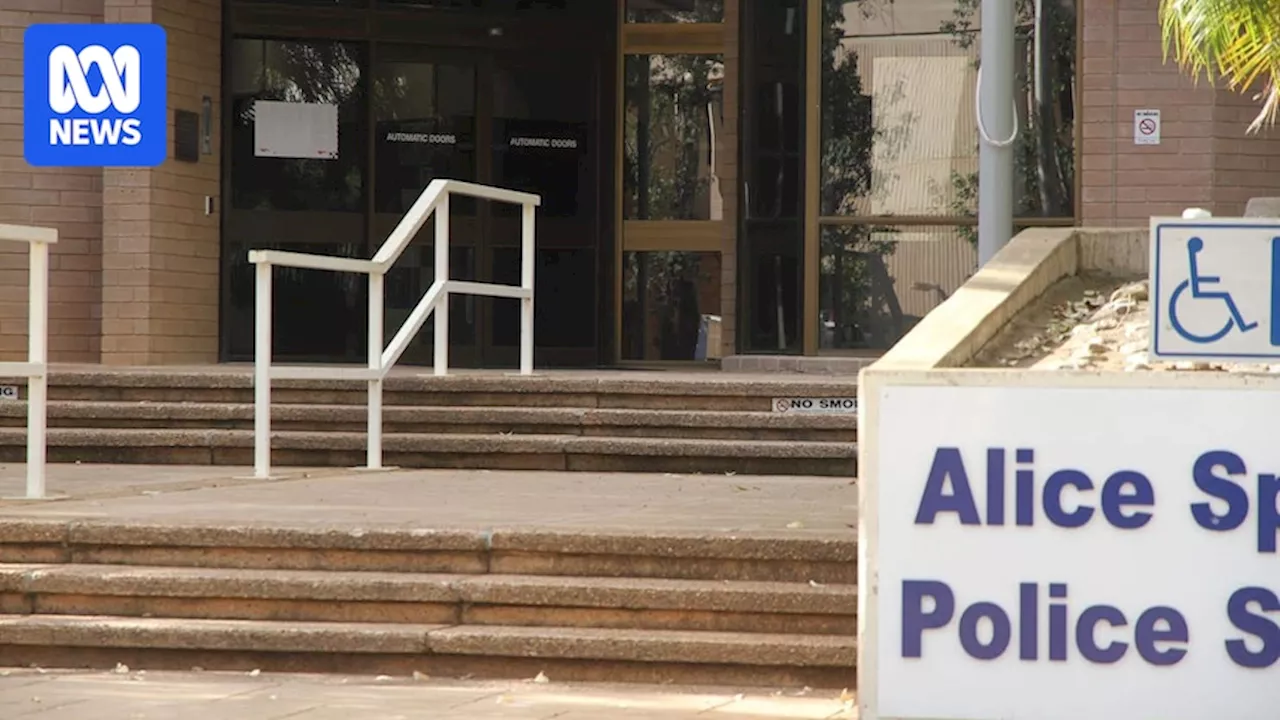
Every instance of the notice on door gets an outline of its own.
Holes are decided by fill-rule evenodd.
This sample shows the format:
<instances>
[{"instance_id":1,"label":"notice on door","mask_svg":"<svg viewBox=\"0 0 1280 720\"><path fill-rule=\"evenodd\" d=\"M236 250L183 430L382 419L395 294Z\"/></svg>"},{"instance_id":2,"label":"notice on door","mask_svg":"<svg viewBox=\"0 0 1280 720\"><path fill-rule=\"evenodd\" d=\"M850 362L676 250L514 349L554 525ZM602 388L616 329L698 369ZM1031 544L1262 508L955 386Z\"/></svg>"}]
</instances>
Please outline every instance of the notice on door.
<instances>
[{"instance_id":1,"label":"notice on door","mask_svg":"<svg viewBox=\"0 0 1280 720\"><path fill-rule=\"evenodd\" d=\"M338 114L336 105L321 103L297 103L259 100L254 103L254 140L255 156L262 157L333 160L338 158Z\"/></svg>"}]
</instances>

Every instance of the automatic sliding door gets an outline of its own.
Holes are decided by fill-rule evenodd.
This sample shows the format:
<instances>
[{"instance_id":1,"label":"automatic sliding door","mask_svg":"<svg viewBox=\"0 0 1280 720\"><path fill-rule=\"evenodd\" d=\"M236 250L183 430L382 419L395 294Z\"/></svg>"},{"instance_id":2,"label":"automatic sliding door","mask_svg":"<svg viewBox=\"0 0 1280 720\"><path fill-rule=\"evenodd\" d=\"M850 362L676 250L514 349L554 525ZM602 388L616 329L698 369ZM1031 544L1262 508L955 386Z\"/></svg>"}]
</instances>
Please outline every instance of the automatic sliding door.
<instances>
[{"instance_id":1,"label":"automatic sliding door","mask_svg":"<svg viewBox=\"0 0 1280 720\"><path fill-rule=\"evenodd\" d=\"M419 47L379 47L373 81L375 170L375 245L383 242L430 182L437 178L473 181L477 180L477 73L475 59L455 53L441 53ZM429 220L387 277L385 321L388 341L398 330L434 280L434 222ZM469 198L453 196L450 207L450 278L461 280L475 280L480 226L477 203ZM450 303L450 365L468 366L477 364L478 308L474 296L455 296ZM404 356L404 362L427 363L432 359L434 316L417 336Z\"/></svg>"},{"instance_id":2,"label":"automatic sliding door","mask_svg":"<svg viewBox=\"0 0 1280 720\"><path fill-rule=\"evenodd\" d=\"M594 67L577 54L506 53L495 56L492 89L493 112L491 154L492 185L536 193L543 198L537 213L535 268L535 334L538 364L587 365L596 362L598 278L596 227L599 200L594 140L591 130L596 97ZM520 279L520 208L513 205L491 202L484 260L493 283L518 284ZM491 320L486 365L512 365L516 362L520 331L519 303L515 300L485 300Z\"/></svg>"}]
</instances>

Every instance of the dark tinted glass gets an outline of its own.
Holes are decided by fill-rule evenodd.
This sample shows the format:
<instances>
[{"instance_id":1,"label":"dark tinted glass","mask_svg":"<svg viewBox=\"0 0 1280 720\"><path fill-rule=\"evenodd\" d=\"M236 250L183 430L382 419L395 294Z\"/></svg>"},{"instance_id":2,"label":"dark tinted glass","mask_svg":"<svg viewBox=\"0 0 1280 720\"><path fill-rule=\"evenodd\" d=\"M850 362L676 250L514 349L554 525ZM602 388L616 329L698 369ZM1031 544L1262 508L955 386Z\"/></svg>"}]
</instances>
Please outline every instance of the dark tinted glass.
<instances>
[{"instance_id":1,"label":"dark tinted glass","mask_svg":"<svg viewBox=\"0 0 1280 720\"><path fill-rule=\"evenodd\" d=\"M724 21L724 0L626 0L626 23L689 23L693 22L718 23Z\"/></svg>"},{"instance_id":2,"label":"dark tinted glass","mask_svg":"<svg viewBox=\"0 0 1280 720\"><path fill-rule=\"evenodd\" d=\"M349 212L363 212L367 147L365 109L364 48L358 44L321 41L284 41L236 38L232 44L231 201L232 209ZM335 105L338 117L338 157L331 159L260 157L255 153L255 102L268 101Z\"/></svg>"}]
</instances>

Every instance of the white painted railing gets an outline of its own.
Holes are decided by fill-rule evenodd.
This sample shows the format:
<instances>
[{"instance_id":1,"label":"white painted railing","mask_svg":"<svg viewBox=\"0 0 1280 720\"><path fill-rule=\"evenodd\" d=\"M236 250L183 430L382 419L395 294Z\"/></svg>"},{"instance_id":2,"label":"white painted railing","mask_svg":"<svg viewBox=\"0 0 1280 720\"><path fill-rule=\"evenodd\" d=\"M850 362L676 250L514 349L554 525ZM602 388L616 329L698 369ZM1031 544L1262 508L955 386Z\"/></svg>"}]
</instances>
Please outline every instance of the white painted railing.
<instances>
[{"instance_id":1,"label":"white painted railing","mask_svg":"<svg viewBox=\"0 0 1280 720\"><path fill-rule=\"evenodd\" d=\"M371 260L366 260L268 250L249 251L249 261L256 266L255 327L255 478L270 478L271 386L272 379L338 379L363 380L368 382L367 468L382 469L382 396L384 379L430 316L435 313L433 373L442 377L448 372L449 296L457 294L512 298L521 300L520 374L533 374L534 262L535 209L542 202L538 195L453 180L434 180L429 184ZM368 367L359 369L330 366L272 366L272 266L359 273L369 276L368 315ZM449 279L449 199L452 194L521 205L521 282L519 287ZM435 217L434 250L435 280L388 345L384 346L384 277L433 212Z\"/></svg>"},{"instance_id":2,"label":"white painted railing","mask_svg":"<svg viewBox=\"0 0 1280 720\"><path fill-rule=\"evenodd\" d=\"M57 242L57 230L49 228L0 224L0 241L27 243L29 247L28 357L26 362L0 362L0 377L25 377L27 381L27 406L28 418L27 441L26 499L41 499L46 495L48 360L48 342L49 246Z\"/></svg>"}]
</instances>

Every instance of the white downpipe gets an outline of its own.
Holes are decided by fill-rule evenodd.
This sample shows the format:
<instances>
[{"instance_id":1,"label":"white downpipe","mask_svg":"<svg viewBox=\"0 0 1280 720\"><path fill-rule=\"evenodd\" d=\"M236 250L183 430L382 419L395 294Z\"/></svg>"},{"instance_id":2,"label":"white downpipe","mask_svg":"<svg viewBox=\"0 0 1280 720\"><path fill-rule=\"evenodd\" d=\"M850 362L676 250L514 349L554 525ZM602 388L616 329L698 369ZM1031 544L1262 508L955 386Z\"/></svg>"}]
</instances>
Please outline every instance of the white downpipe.
<instances>
[{"instance_id":1,"label":"white downpipe","mask_svg":"<svg viewBox=\"0 0 1280 720\"><path fill-rule=\"evenodd\" d=\"M520 375L529 375L533 374L534 352L533 336L534 332L535 222L535 208L531 205L524 205L522 209L521 266L521 289L527 293L521 300L521 320Z\"/></svg>"},{"instance_id":2,"label":"white downpipe","mask_svg":"<svg viewBox=\"0 0 1280 720\"><path fill-rule=\"evenodd\" d=\"M368 369L378 374L376 378L368 380L367 399L367 467L371 470L382 469L383 450L382 446L383 418L383 386L382 363L384 324L384 300L385 274L380 270L369 274L368 321Z\"/></svg>"},{"instance_id":3,"label":"white downpipe","mask_svg":"<svg viewBox=\"0 0 1280 720\"><path fill-rule=\"evenodd\" d=\"M449 299L448 282L450 278L449 228L450 210L449 196L445 194L440 199L435 209L435 230L434 237L435 259L435 284L441 284L441 292L434 307L434 344L433 375L438 376L447 375L449 347Z\"/></svg>"},{"instance_id":4,"label":"white downpipe","mask_svg":"<svg viewBox=\"0 0 1280 720\"><path fill-rule=\"evenodd\" d=\"M271 462L271 379L272 343L272 265L264 262L256 265L255 310L255 367L254 371L255 405L255 461L254 478L264 480L270 478Z\"/></svg>"},{"instance_id":5,"label":"white downpipe","mask_svg":"<svg viewBox=\"0 0 1280 720\"><path fill-rule=\"evenodd\" d=\"M49 244L43 242L34 242L30 244L29 261L29 325L28 362L32 367L32 374L28 378L28 422L26 499L40 499L46 496L48 370L48 299Z\"/></svg>"}]
</instances>

